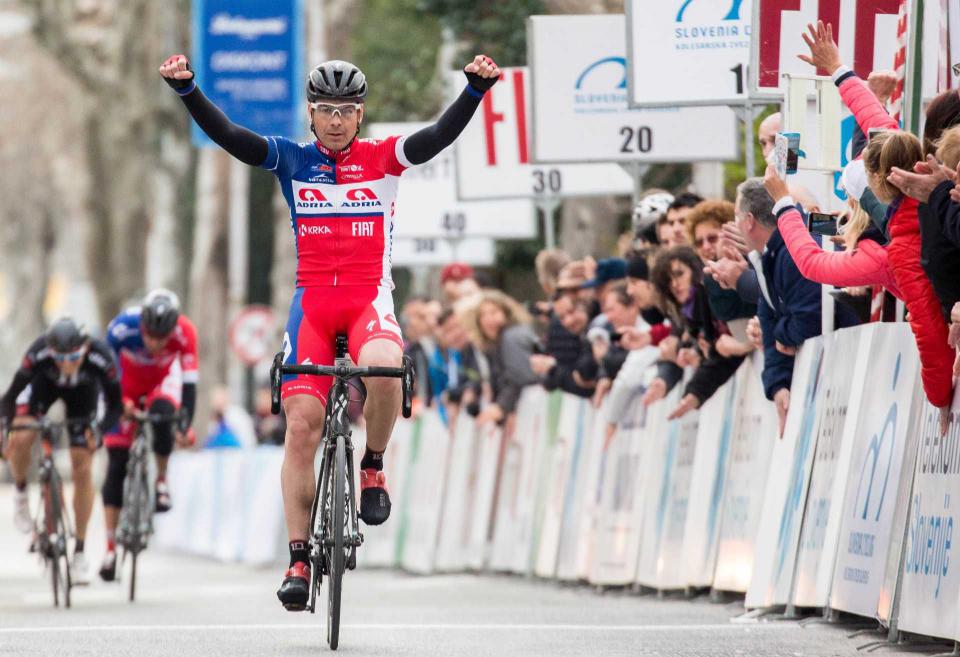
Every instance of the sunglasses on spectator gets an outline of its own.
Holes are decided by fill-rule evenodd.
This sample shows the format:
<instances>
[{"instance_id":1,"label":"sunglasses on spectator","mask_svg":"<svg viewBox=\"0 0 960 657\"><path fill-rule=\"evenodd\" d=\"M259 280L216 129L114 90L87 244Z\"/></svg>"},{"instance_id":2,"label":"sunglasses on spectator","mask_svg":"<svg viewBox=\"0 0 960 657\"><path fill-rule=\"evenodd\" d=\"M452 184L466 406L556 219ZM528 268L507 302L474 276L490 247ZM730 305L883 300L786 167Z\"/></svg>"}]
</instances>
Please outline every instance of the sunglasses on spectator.
<instances>
[{"instance_id":1,"label":"sunglasses on spectator","mask_svg":"<svg viewBox=\"0 0 960 657\"><path fill-rule=\"evenodd\" d=\"M350 103L336 104L315 102L310 104L311 109L317 112L324 118L331 118L338 113L342 118L350 119L354 118L362 105L359 103Z\"/></svg>"},{"instance_id":2,"label":"sunglasses on spectator","mask_svg":"<svg viewBox=\"0 0 960 657\"><path fill-rule=\"evenodd\" d=\"M714 246L719 240L719 234L715 233L707 236L695 239L694 242L696 248L702 248L706 242Z\"/></svg>"},{"instance_id":3,"label":"sunglasses on spectator","mask_svg":"<svg viewBox=\"0 0 960 657\"><path fill-rule=\"evenodd\" d=\"M56 362L75 362L81 359L83 355L83 349L81 348L74 351L62 353L55 352L51 355Z\"/></svg>"}]
</instances>

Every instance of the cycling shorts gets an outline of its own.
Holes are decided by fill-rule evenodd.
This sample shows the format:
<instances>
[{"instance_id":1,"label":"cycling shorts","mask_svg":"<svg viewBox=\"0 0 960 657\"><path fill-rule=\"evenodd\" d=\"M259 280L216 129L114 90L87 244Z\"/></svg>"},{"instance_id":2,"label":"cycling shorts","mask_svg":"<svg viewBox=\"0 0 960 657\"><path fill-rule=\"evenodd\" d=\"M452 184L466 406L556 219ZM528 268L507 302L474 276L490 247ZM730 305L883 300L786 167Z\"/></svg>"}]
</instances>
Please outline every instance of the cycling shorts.
<instances>
[{"instance_id":1,"label":"cycling shorts","mask_svg":"<svg viewBox=\"0 0 960 657\"><path fill-rule=\"evenodd\" d=\"M99 401L99 387L94 383L71 388L58 386L44 376L38 376L33 379L16 400L16 416L40 418L44 416L58 399L64 402L66 417L73 419L93 417L97 414ZM69 447L88 447L85 431L76 433L71 431L69 437Z\"/></svg>"},{"instance_id":2,"label":"cycling shorts","mask_svg":"<svg viewBox=\"0 0 960 657\"><path fill-rule=\"evenodd\" d=\"M182 372L179 363L175 361L166 372L154 368L146 369L124 368L121 375L122 396L126 399L131 399L143 408L149 408L156 399L164 399L170 402L176 410L180 408L183 384ZM104 445L108 448L120 448L129 449L135 437L136 423L122 418L111 431L104 435ZM140 405L141 398L145 402Z\"/></svg>"},{"instance_id":3,"label":"cycling shorts","mask_svg":"<svg viewBox=\"0 0 960 657\"><path fill-rule=\"evenodd\" d=\"M285 364L301 364L332 365L335 357L335 341L337 335L347 335L350 358L357 364L361 349L372 340L387 340L403 348L402 334L394 312L391 289L385 286L330 286L297 288L292 301L283 346ZM281 390L284 399L292 395L304 394L319 398L325 405L332 378L301 375L285 375Z\"/></svg>"}]
</instances>

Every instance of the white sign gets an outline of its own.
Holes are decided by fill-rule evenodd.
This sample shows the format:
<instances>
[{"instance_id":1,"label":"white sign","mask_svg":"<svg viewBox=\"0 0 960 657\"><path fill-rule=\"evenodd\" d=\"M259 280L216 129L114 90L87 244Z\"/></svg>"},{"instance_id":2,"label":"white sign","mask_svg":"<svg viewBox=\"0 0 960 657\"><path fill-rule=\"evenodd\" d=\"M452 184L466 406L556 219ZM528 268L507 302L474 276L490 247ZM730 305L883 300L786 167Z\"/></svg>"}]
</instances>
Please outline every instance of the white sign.
<instances>
[{"instance_id":1,"label":"white sign","mask_svg":"<svg viewBox=\"0 0 960 657\"><path fill-rule=\"evenodd\" d=\"M392 265L397 266L443 265L453 262L461 262L476 266L492 266L495 262L495 248L494 239L479 237L460 240L450 240L435 238L409 238L393 240Z\"/></svg>"},{"instance_id":2,"label":"white sign","mask_svg":"<svg viewBox=\"0 0 960 657\"><path fill-rule=\"evenodd\" d=\"M819 0L796 0L792 3L778 2L755 2L753 9L753 37L751 47L750 85L753 93L769 98L782 98L784 88L782 75L786 73L797 75L815 75L817 70L797 58L797 54L810 54L801 36L810 23L816 24L818 19L831 24L843 63L853 68L864 80L872 70L889 70L893 68L895 54L898 48L896 36L898 0L849 0L842 2L823 2ZM928 98L936 94L939 41L935 27L933 33L925 30L923 41L923 97ZM939 25L939 1L926 2L925 24L930 27ZM819 75L830 75L833 71L819 71Z\"/></svg>"},{"instance_id":3,"label":"white sign","mask_svg":"<svg viewBox=\"0 0 960 657\"><path fill-rule=\"evenodd\" d=\"M537 236L537 221L532 203L526 200L516 199L465 203L458 200L456 190L455 158L453 148L449 146L428 162L407 169L403 174L397 195L394 219L394 236L399 238L468 237L487 237L503 239L529 239ZM423 122L371 124L367 130L371 137L380 139L395 135L409 135L430 124Z\"/></svg>"},{"instance_id":4,"label":"white sign","mask_svg":"<svg viewBox=\"0 0 960 657\"><path fill-rule=\"evenodd\" d=\"M567 197L605 195L630 195L635 187L631 176L615 164L576 164L544 166L533 163L530 148L530 127L529 76L526 67L503 69L501 80L485 94L475 117L455 142L457 160L457 185L460 199ZM462 73L453 74L458 90L462 83Z\"/></svg>"},{"instance_id":5,"label":"white sign","mask_svg":"<svg viewBox=\"0 0 960 657\"><path fill-rule=\"evenodd\" d=\"M229 344L239 359L249 366L254 365L273 355L276 342L276 323L274 313L270 307L254 305L243 308L229 327Z\"/></svg>"},{"instance_id":6,"label":"white sign","mask_svg":"<svg viewBox=\"0 0 960 657\"><path fill-rule=\"evenodd\" d=\"M939 411L924 399L921 423L912 430L920 436L907 529L907 539L903 561L899 624L901 630L939 637L956 639L960 635L957 618L960 593L960 566L954 546L953 529L960 524L960 403L960 391L957 391L951 409L951 420L946 437L940 435Z\"/></svg>"},{"instance_id":7,"label":"white sign","mask_svg":"<svg viewBox=\"0 0 960 657\"><path fill-rule=\"evenodd\" d=\"M700 107L629 110L627 101L626 22L623 15L570 15L566 16L534 16L528 20L528 40L533 79L533 155L537 162L609 161L628 162L696 162L737 159L738 153L736 116L728 107Z\"/></svg>"},{"instance_id":8,"label":"white sign","mask_svg":"<svg viewBox=\"0 0 960 657\"><path fill-rule=\"evenodd\" d=\"M651 0L627 0L626 5L630 107L647 107L689 105L741 105L748 99L746 75L750 52L752 0L729 0L704 2Z\"/></svg>"},{"instance_id":9,"label":"white sign","mask_svg":"<svg viewBox=\"0 0 960 657\"><path fill-rule=\"evenodd\" d=\"M869 358L865 381L872 382L855 416L856 427L850 473L846 485L830 602L831 608L867 617L877 614L891 541L900 542L902 534L892 530L899 488L909 488L912 471L904 472L904 463L909 445L915 445L910 427L918 373L918 356L913 336L906 323L882 324L871 342L871 353L880 356Z\"/></svg>"}]
</instances>

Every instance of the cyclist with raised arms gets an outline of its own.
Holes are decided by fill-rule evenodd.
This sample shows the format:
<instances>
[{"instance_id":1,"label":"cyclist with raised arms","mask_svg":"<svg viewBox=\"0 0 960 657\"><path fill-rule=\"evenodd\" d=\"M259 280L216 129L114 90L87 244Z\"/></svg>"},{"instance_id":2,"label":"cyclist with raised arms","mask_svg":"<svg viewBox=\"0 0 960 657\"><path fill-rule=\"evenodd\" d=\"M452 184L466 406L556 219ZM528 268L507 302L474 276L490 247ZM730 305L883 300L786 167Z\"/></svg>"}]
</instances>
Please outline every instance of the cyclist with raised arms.
<instances>
[{"instance_id":1,"label":"cyclist with raised arms","mask_svg":"<svg viewBox=\"0 0 960 657\"><path fill-rule=\"evenodd\" d=\"M156 456L157 472L155 507L158 514L171 509L170 491L166 482L167 464L175 442L185 446L192 442L190 428L196 403L199 360L196 327L179 309L179 298L170 290L158 289L148 294L141 305L124 309L107 327L107 340L117 356L121 369L121 387L125 415L137 407L155 415L174 417L182 407L178 422L156 422L153 426L153 450ZM123 488L129 454L136 432L136 423L124 419L103 439L108 453L108 467L102 490L106 529L107 549L99 574L104 581L113 581L116 571L115 535L123 502Z\"/></svg>"},{"instance_id":2,"label":"cyclist with raised arms","mask_svg":"<svg viewBox=\"0 0 960 657\"><path fill-rule=\"evenodd\" d=\"M94 493L91 471L93 451L97 448L92 428L101 433L116 423L122 412L121 393L117 366L113 352L104 341L90 337L81 325L68 316L55 320L43 335L36 339L27 351L9 387L0 402L6 427L15 426L22 421L31 421L43 416L58 399L63 399L67 418L73 420L89 418L94 423L100 396L104 397L106 410L99 422L90 428L72 427L69 442L74 485L73 506L76 525L74 553L71 569L75 583L86 584L88 567L84 554L86 531L93 505ZM33 527L26 488L32 448L37 432L30 430L11 431L7 454L16 488L14 524L22 532L29 533Z\"/></svg>"},{"instance_id":3,"label":"cyclist with raised arms","mask_svg":"<svg viewBox=\"0 0 960 657\"><path fill-rule=\"evenodd\" d=\"M186 57L177 54L163 62L160 73L176 91L198 125L212 140L242 162L270 170L277 176L290 211L298 258L297 279L283 344L287 364L333 364L336 334L347 334L350 354L357 366L400 367L402 360L402 336L394 314L390 270L394 204L399 177L406 168L426 162L454 142L470 120L485 94L501 76L498 66L488 57L479 55L463 69L467 79L466 88L434 124L407 136L375 140L359 138L368 86L365 76L354 64L337 60L325 62L313 69L306 79L307 117L316 141L301 144L281 137L263 137L231 122L198 88ZM304 610L309 596L308 526L315 485L314 460L320 441L329 382L326 377L286 376L281 387L287 425L282 481L285 517L290 541L290 564L277 595L288 611ZM364 408L368 444L360 465L360 517L369 525L384 523L390 514L390 502L381 462L402 401L399 380L374 378L366 381L368 400Z\"/></svg>"}]
</instances>

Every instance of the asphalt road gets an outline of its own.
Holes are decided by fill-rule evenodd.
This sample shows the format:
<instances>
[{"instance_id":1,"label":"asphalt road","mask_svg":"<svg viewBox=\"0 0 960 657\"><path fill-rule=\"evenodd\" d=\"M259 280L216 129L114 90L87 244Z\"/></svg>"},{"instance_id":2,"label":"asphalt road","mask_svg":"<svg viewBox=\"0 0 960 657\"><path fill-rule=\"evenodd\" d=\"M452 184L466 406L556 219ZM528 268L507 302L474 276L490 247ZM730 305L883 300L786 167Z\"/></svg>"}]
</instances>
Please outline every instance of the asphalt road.
<instances>
[{"instance_id":1,"label":"asphalt road","mask_svg":"<svg viewBox=\"0 0 960 657\"><path fill-rule=\"evenodd\" d=\"M421 578L392 571L354 571L346 574L340 653L359 655L441 655L448 657L483 655L632 655L733 655L794 656L863 655L856 648L874 637L848 638L852 628L782 621L740 622L740 603L714 604L704 597L688 600L612 591L600 594L591 589L505 576L446 575ZM137 603L127 603L124 586L99 582L74 590L74 606L71 610L53 609L49 585L38 562L25 552L26 538L14 532L9 487L0 487L0 655L176 656L313 655L327 652L323 608L316 615L287 613L274 596L283 568L259 569L151 550L144 554ZM88 540L91 559L97 563L102 555L102 533L94 530ZM93 527L100 527L98 511Z\"/></svg>"}]
</instances>

